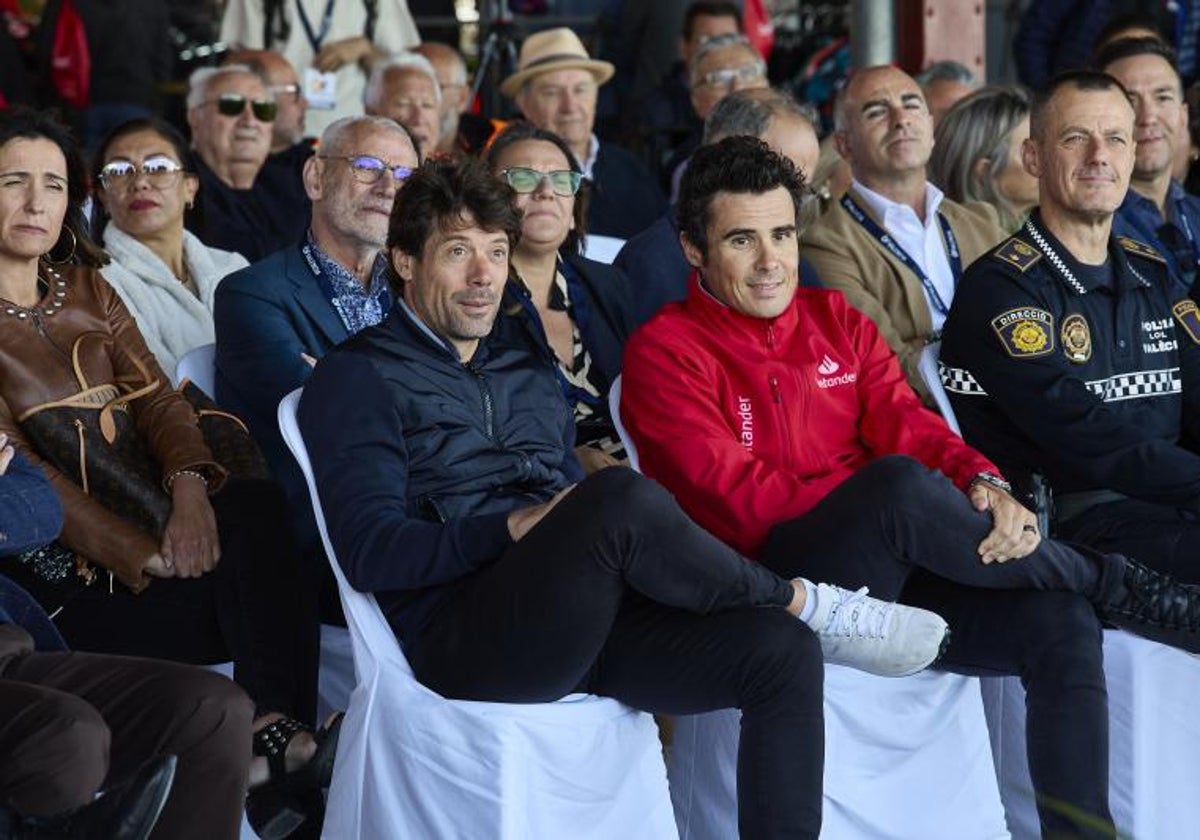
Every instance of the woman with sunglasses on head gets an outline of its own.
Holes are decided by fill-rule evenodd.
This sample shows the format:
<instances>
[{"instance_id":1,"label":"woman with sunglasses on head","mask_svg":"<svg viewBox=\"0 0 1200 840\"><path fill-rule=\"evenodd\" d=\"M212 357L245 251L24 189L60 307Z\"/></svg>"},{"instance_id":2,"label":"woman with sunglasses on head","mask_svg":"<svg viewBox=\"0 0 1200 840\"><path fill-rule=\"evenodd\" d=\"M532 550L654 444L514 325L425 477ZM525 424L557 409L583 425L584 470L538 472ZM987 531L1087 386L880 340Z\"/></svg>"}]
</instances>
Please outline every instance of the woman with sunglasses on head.
<instances>
[{"instance_id":1,"label":"woman with sunglasses on head","mask_svg":"<svg viewBox=\"0 0 1200 840\"><path fill-rule=\"evenodd\" d=\"M60 498L66 519L59 540L33 555L4 560L4 570L52 609L57 627L73 648L100 653L143 656L199 664L234 661L234 677L256 703L251 784L259 786L246 806L262 837L282 836L320 808L319 788L331 772L335 737L316 736L300 722L314 717L318 640L314 575L301 566L291 542L286 503L278 487L268 480L231 476L214 458L191 404L171 387L124 304L98 271L108 256L89 240L81 209L87 181L81 157L66 129L49 114L15 108L0 112L0 358L0 432L45 472ZM175 836L200 836L204 826L223 825L218 836L236 836L237 809L225 816L179 827Z\"/></svg>"},{"instance_id":2,"label":"woman with sunglasses on head","mask_svg":"<svg viewBox=\"0 0 1200 840\"><path fill-rule=\"evenodd\" d=\"M197 236L184 229L184 212L195 201L200 182L188 165L189 155L185 139L170 125L158 119L136 119L119 126L102 141L97 153L94 181L97 187L96 211L103 209L108 218L106 226L98 211L92 229L101 235L103 244L113 260L100 272L120 295L161 368L171 376L180 358L191 349L215 342L212 314L213 298L217 284L226 275L249 264L241 255L205 246Z\"/></svg>"},{"instance_id":3,"label":"woman with sunglasses on head","mask_svg":"<svg viewBox=\"0 0 1200 840\"><path fill-rule=\"evenodd\" d=\"M490 168L504 178L516 194L515 203L523 212L521 235L511 255L510 281L506 289L506 312L522 317L536 339L553 357L560 386L575 414L577 453L587 473L624 462L625 455L608 408L608 392L620 369L622 347L635 326L632 311L632 297L625 276L615 268L580 256L582 233L585 229L586 193L581 193L582 173L568 146L559 136L524 123L514 123L494 139L486 156Z\"/></svg>"}]
</instances>

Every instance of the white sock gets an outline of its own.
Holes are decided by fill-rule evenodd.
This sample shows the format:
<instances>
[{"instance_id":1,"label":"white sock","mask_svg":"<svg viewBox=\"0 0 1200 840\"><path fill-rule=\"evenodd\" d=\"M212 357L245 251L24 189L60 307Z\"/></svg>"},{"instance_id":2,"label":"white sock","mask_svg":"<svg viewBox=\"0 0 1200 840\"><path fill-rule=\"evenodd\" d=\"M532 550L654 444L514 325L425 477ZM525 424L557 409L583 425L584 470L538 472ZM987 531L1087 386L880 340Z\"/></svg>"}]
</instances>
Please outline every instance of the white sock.
<instances>
[{"instance_id":1,"label":"white sock","mask_svg":"<svg viewBox=\"0 0 1200 840\"><path fill-rule=\"evenodd\" d=\"M808 580L803 578L795 578L804 586L806 593L806 597L805 604L798 618L811 626L811 620L816 612L818 595L816 586Z\"/></svg>"}]
</instances>

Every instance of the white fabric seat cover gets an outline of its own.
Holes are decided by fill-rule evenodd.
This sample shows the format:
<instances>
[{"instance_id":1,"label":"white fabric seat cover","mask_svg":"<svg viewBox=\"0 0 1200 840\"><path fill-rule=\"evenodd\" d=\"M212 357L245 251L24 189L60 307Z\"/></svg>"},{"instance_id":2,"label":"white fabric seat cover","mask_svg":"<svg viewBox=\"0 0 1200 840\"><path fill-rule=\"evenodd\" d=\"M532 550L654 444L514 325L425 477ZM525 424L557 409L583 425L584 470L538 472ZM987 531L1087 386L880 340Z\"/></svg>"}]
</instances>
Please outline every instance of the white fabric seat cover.
<instances>
[{"instance_id":1,"label":"white fabric seat cover","mask_svg":"<svg viewBox=\"0 0 1200 840\"><path fill-rule=\"evenodd\" d=\"M418 683L373 596L355 591L346 581L330 545L307 454L295 420L299 389L286 396L279 407L280 428L308 481L317 521L337 581L350 632L356 676L340 741L323 834L327 838L427 838L441 840L559 840L566 837L599 840L677 839L660 746L652 717L611 699L575 694L551 704L506 704L446 700Z\"/></svg>"},{"instance_id":2,"label":"white fabric seat cover","mask_svg":"<svg viewBox=\"0 0 1200 840\"><path fill-rule=\"evenodd\" d=\"M1109 775L1110 808L1118 831L1124 836L1147 840L1198 836L1200 827L1200 716L1197 712L1197 689L1200 685L1200 660L1186 653L1119 630L1104 631L1104 663L1109 701L1110 766ZM983 679L983 692L1004 803L1014 838L1036 840L1040 833L1026 758L1025 737L1025 692L1017 677Z\"/></svg>"},{"instance_id":3,"label":"white fabric seat cover","mask_svg":"<svg viewBox=\"0 0 1200 840\"><path fill-rule=\"evenodd\" d=\"M825 665L825 758L822 837L831 840L886 840L990 840L1009 837L999 794L977 678L929 671L900 679L875 677L843 666ZM678 719L667 769L681 840L729 840L736 837L736 757L740 712L729 710Z\"/></svg>"},{"instance_id":4,"label":"white fabric seat cover","mask_svg":"<svg viewBox=\"0 0 1200 840\"><path fill-rule=\"evenodd\" d=\"M215 399L215 344L206 344L190 350L181 357L176 367L175 376L175 383L177 387L184 379L190 380L208 396Z\"/></svg>"}]
</instances>

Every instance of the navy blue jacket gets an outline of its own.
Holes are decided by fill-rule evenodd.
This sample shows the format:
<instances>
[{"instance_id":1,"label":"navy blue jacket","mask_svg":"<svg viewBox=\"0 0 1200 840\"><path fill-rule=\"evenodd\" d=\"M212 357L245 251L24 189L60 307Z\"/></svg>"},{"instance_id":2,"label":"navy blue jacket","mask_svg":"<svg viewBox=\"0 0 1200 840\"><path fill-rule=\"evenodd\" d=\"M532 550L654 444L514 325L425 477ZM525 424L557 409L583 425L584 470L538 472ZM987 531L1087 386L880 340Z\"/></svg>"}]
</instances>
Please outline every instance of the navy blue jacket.
<instances>
[{"instance_id":1,"label":"navy blue jacket","mask_svg":"<svg viewBox=\"0 0 1200 840\"><path fill-rule=\"evenodd\" d=\"M574 455L574 419L562 397L548 357L531 342L525 329L503 314L466 365L449 345L422 326L401 303L383 323L361 332L326 356L305 386L297 420L310 456L331 542L348 582L359 591L373 592L399 639L414 639L454 582L498 558L511 543L507 525L509 511L547 501L559 489L582 478L582 469Z\"/></svg>"},{"instance_id":2,"label":"navy blue jacket","mask_svg":"<svg viewBox=\"0 0 1200 840\"><path fill-rule=\"evenodd\" d=\"M194 206L185 216L186 227L207 245L239 253L253 263L302 238L309 225L311 206L296 173L294 182L281 170L273 165L265 165L251 189L235 189L228 186L197 156L193 156L200 187Z\"/></svg>"},{"instance_id":3,"label":"navy blue jacket","mask_svg":"<svg viewBox=\"0 0 1200 840\"><path fill-rule=\"evenodd\" d=\"M1042 471L1057 494L1107 489L1147 501L1194 507L1200 502L1200 456L1178 444L1183 433L1200 430L1200 307L1167 285L1164 262L1145 245L1114 236L1108 252L1115 271L1115 288L1104 287L1081 270L1065 247L1047 231L1036 214L1031 220L1047 247L1025 229L971 265L960 284L944 329L940 356L942 380L965 439L1014 478Z\"/></svg>"},{"instance_id":4,"label":"navy blue jacket","mask_svg":"<svg viewBox=\"0 0 1200 840\"><path fill-rule=\"evenodd\" d=\"M679 230L673 208L659 218L653 225L625 243L613 264L625 274L633 293L633 314L637 326L645 323L666 304L686 300L688 295L688 280L693 269L687 261L679 241ZM820 288L822 284L815 268L801 255L800 262L800 284L805 287Z\"/></svg>"},{"instance_id":5,"label":"navy blue jacket","mask_svg":"<svg viewBox=\"0 0 1200 840\"><path fill-rule=\"evenodd\" d=\"M0 556L9 556L46 545L58 535L63 521L63 513L57 494L42 471L30 463L18 451L0 479ZM7 577L0 575L0 623L15 623L29 632L38 650L66 649L62 639L44 612L32 597Z\"/></svg>"},{"instance_id":6,"label":"navy blue jacket","mask_svg":"<svg viewBox=\"0 0 1200 840\"><path fill-rule=\"evenodd\" d=\"M304 478L282 439L277 422L277 405L284 396L306 382L312 370L301 354L319 359L350 334L321 288L296 244L226 277L217 288L214 303L216 342L216 400L221 406L243 418L288 497L301 549L306 551L318 537Z\"/></svg>"},{"instance_id":7,"label":"navy blue jacket","mask_svg":"<svg viewBox=\"0 0 1200 840\"><path fill-rule=\"evenodd\" d=\"M587 226L589 233L627 239L647 228L667 209L667 202L654 177L642 160L630 152L614 144L601 141L594 166L590 200L588 205Z\"/></svg>"},{"instance_id":8,"label":"navy blue jacket","mask_svg":"<svg viewBox=\"0 0 1200 840\"><path fill-rule=\"evenodd\" d=\"M1200 262L1200 199L1188 194L1178 182L1172 180L1167 199L1170 221L1165 222L1155 203L1130 188L1113 221L1113 232L1152 245L1166 261L1171 278L1178 292L1186 295L1192 288Z\"/></svg>"}]
</instances>

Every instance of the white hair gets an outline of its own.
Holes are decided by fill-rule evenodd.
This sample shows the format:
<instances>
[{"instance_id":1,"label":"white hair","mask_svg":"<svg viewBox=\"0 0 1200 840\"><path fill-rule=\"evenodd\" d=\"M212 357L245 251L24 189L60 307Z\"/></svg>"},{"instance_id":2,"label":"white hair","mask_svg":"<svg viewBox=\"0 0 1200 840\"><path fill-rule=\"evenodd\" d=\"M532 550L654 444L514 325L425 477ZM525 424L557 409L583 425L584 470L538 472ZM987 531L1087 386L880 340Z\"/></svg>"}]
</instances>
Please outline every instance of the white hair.
<instances>
[{"instance_id":1,"label":"white hair","mask_svg":"<svg viewBox=\"0 0 1200 840\"><path fill-rule=\"evenodd\" d=\"M410 143L420 160L422 156L417 143L410 133L403 125L387 117L370 115L360 115L340 118L329 125L322 133L320 147L325 154L336 152L341 153L345 151L342 147L344 137L359 125L369 125L396 131L404 136Z\"/></svg>"},{"instance_id":2,"label":"white hair","mask_svg":"<svg viewBox=\"0 0 1200 840\"><path fill-rule=\"evenodd\" d=\"M411 70L422 73L430 79L435 91L436 103L440 106L442 99L441 88L433 65L425 56L410 52L400 52L374 63L364 94L363 99L365 107L372 108L377 107L386 75L389 71L397 69Z\"/></svg>"},{"instance_id":3,"label":"white hair","mask_svg":"<svg viewBox=\"0 0 1200 840\"><path fill-rule=\"evenodd\" d=\"M213 80L224 75L241 74L249 75L262 82L262 76L249 66L245 64L229 64L217 67L202 67L194 71L189 77L189 88L186 101L187 108L191 109L200 106L205 100L208 88ZM263 86L269 99L274 100L274 95L264 81Z\"/></svg>"}]
</instances>

